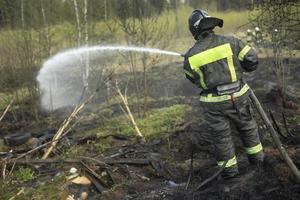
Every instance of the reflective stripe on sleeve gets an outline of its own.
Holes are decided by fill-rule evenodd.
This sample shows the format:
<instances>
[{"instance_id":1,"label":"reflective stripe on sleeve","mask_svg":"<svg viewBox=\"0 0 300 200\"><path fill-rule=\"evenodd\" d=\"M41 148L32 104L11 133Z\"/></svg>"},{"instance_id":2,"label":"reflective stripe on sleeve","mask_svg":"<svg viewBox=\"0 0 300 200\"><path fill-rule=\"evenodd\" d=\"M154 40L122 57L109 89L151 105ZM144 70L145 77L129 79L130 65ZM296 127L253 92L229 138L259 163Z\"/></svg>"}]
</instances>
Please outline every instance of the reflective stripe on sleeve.
<instances>
[{"instance_id":1,"label":"reflective stripe on sleeve","mask_svg":"<svg viewBox=\"0 0 300 200\"><path fill-rule=\"evenodd\" d=\"M229 159L225 166L225 168L227 168L233 166L237 164L237 160L235 155L233 158ZM217 161L217 165L220 167L224 166L222 165L227 161Z\"/></svg>"},{"instance_id":2,"label":"reflective stripe on sleeve","mask_svg":"<svg viewBox=\"0 0 300 200\"><path fill-rule=\"evenodd\" d=\"M194 75L188 71L186 70L184 70L185 74L187 74L189 77L194 78Z\"/></svg>"},{"instance_id":3,"label":"reflective stripe on sleeve","mask_svg":"<svg viewBox=\"0 0 300 200\"><path fill-rule=\"evenodd\" d=\"M227 63L229 68L232 82L233 82L237 81L237 78L235 69L233 63L233 57L231 56L230 55L227 59Z\"/></svg>"},{"instance_id":4,"label":"reflective stripe on sleeve","mask_svg":"<svg viewBox=\"0 0 300 200\"><path fill-rule=\"evenodd\" d=\"M250 51L251 47L248 45L246 45L240 52L238 56L238 59L241 61L243 61L246 54Z\"/></svg>"},{"instance_id":5,"label":"reflective stripe on sleeve","mask_svg":"<svg viewBox=\"0 0 300 200\"><path fill-rule=\"evenodd\" d=\"M246 153L250 155L259 153L259 152L263 150L263 148L261 144L261 143L258 144L252 147L246 147L245 150L246 148Z\"/></svg>"},{"instance_id":6,"label":"reflective stripe on sleeve","mask_svg":"<svg viewBox=\"0 0 300 200\"><path fill-rule=\"evenodd\" d=\"M207 89L207 87L204 80L204 76L202 70L201 72L201 68L200 70L199 68L195 70L198 74L200 78L200 85L203 89Z\"/></svg>"},{"instance_id":7,"label":"reflective stripe on sleeve","mask_svg":"<svg viewBox=\"0 0 300 200\"><path fill-rule=\"evenodd\" d=\"M214 96L211 94L206 95L208 96L200 96L200 101L203 102L220 102L232 99L230 95ZM233 97L239 97L246 93L249 89L249 86L246 84L245 84L240 91L237 92L233 94Z\"/></svg>"}]
</instances>

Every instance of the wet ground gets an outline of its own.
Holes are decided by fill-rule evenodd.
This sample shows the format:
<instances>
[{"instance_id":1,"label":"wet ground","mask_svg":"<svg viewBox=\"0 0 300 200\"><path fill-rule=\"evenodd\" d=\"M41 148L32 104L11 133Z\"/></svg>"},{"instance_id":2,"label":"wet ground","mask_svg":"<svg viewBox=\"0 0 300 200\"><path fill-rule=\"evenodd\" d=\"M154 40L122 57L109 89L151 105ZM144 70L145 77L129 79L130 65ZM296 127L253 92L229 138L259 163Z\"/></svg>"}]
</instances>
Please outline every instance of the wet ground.
<instances>
[{"instance_id":1,"label":"wet ground","mask_svg":"<svg viewBox=\"0 0 300 200\"><path fill-rule=\"evenodd\" d=\"M84 186L68 183L63 188L78 199L83 192L88 193L88 199L95 199L112 200L116 199L131 200L156 200L164 199L168 200L197 199L288 199L300 199L300 184L296 182L295 178L274 147L268 132L256 113L255 115L259 125L259 130L267 157L267 162L262 166L250 166L245 155L237 132L233 129L233 136L239 164L240 176L234 181L225 183L217 178L198 190L195 189L205 180L217 172L216 164L213 155L213 147L201 115L201 109L198 104L198 90L183 78L178 79L181 70L169 71L173 75L173 79L163 80L151 87L153 98L157 97L162 94L154 93L160 85L165 85L163 92L165 96L173 97L167 100L154 101L149 104L149 109L179 103L188 104L194 108L186 115L186 123L180 125L175 132L165 134L162 138L149 141L145 144L140 144L129 138L124 140L114 137L115 145L105 152L101 157L111 156L121 152L117 159L151 159L151 164L140 165L122 164L112 165L110 174L113 182L101 195L96 189L94 185ZM266 111L271 110L279 124L283 134L281 138L294 162L300 169L300 125L291 119L299 115L299 95L288 95L288 101L292 102L296 107L283 108L282 97L272 90L275 80L271 72L265 67L268 62L266 61L261 63L259 70L253 74L247 75L247 79L261 101ZM292 94L300 84L299 76L300 70L295 67L290 74L288 91ZM96 156L92 149L88 149L88 156ZM152 71L152 75L159 74L163 75L159 69ZM286 127L282 116L283 112L288 121ZM90 124L83 124L80 130L84 130ZM69 166L59 168L62 172L67 170ZM181 64L177 63L166 67L173 67ZM90 128L95 124L91 121ZM174 96L181 96L179 99ZM266 74L271 75L266 78Z\"/></svg>"},{"instance_id":2,"label":"wet ground","mask_svg":"<svg viewBox=\"0 0 300 200\"><path fill-rule=\"evenodd\" d=\"M233 134L239 163L240 175L236 180L227 182L216 179L206 185L198 190L195 189L205 180L213 175L217 170L213 156L213 148L209 138L208 133L202 123L201 109L198 105L197 96L192 95L198 92L197 89L187 85L186 80L182 80L178 83L174 82L179 87L170 87L169 94L174 95L182 95L187 96L179 102L191 105L194 109L187 115L186 120L189 125L161 140L155 145L151 146L151 151L159 154L159 158L163 161L165 169L165 174L158 176L154 173L150 173L146 170L138 169L139 174L149 178L149 180L133 179L133 181L117 189L99 196L102 199L125 199L123 200L135 199L156 200L163 199L173 200L190 199L300 199L300 184L296 182L295 178L285 163L280 157L279 152L275 149L268 132L259 118L258 114L255 115L259 125L259 131L265 148L266 156L266 163L262 166L253 166L249 165L237 132L233 129ZM283 133L282 140L290 155L295 162L298 168L300 168L300 139L300 124L295 124L291 121L285 130L282 113L289 119L299 114L295 107L283 108L281 96L272 90L275 84L274 77L266 66L269 62L265 61L260 66L260 70L252 74L247 75L248 82L256 92L266 111L271 110L280 126ZM300 70L293 68L291 70L288 89L291 94L300 83L300 79L294 79L300 75ZM287 99L299 106L299 98L288 95ZM191 168L191 152L193 152L193 162L192 173L190 176ZM292 137L287 133L288 132L292 133ZM265 74L270 74L267 78Z\"/></svg>"}]
</instances>

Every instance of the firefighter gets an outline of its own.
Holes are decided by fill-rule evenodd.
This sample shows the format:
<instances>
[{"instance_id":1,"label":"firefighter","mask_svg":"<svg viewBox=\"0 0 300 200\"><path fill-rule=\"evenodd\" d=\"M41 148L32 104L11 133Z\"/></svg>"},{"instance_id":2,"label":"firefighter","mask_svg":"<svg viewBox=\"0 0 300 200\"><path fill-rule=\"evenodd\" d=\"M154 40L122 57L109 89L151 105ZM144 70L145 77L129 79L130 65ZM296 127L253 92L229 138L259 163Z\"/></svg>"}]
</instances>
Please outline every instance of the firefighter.
<instances>
[{"instance_id":1,"label":"firefighter","mask_svg":"<svg viewBox=\"0 0 300 200\"><path fill-rule=\"evenodd\" d=\"M201 89L200 98L200 104L203 109L203 115L208 127L215 149L215 158L219 167L225 167L221 176L225 179L235 177L238 173L238 167L237 160L231 134L230 121L235 125L239 133L248 156L249 163L257 165L263 162L264 155L262 146L259 137L257 124L252 115L252 110L249 97L249 87L242 77L243 72L250 72L256 70L258 63L257 55L253 48L245 44L235 37L214 34L213 30L216 26L223 27L223 20L215 17L210 17L207 12L200 10L194 10L190 16L188 22L190 31L196 41L193 47L186 52L184 56L184 70L187 78Z\"/></svg>"}]
</instances>

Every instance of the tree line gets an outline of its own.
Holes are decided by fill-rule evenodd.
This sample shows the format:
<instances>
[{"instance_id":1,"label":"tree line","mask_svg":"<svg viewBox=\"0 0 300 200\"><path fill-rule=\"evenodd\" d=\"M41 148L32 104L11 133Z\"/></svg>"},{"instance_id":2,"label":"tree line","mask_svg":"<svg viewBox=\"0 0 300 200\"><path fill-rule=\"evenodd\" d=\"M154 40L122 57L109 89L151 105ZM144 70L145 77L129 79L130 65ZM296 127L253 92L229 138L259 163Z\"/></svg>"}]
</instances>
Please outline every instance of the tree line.
<instances>
[{"instance_id":1,"label":"tree line","mask_svg":"<svg viewBox=\"0 0 300 200\"><path fill-rule=\"evenodd\" d=\"M249 5L249 1L237 0L162 0L88 0L89 20L106 20L113 17L127 18L132 17L147 17L159 14L165 10L176 9L182 5L187 5L196 8L206 8L208 7L223 11L231 9L247 9ZM21 10L24 9L24 18L27 19L27 25L32 27L37 26L37 27L45 25L41 16L41 10L43 6L47 17L50 24L56 24L65 21L71 22L74 18L74 7L73 9L74 0L0 0L0 28L6 27L8 26L12 28L21 27L23 22L21 20L22 16ZM84 0L77 0L78 7L83 7L84 3Z\"/></svg>"}]
</instances>

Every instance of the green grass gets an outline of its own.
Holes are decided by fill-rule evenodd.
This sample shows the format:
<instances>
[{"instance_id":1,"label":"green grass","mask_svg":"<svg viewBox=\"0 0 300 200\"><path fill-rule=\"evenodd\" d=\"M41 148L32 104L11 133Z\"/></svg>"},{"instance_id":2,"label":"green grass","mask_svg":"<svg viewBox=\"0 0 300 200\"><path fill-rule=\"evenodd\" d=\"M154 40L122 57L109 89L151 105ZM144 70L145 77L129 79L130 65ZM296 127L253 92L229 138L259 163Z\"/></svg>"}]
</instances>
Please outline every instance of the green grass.
<instances>
[{"instance_id":1,"label":"green grass","mask_svg":"<svg viewBox=\"0 0 300 200\"><path fill-rule=\"evenodd\" d=\"M14 196L16 196L14 199L19 200L26 200L30 199L39 200L45 200L45 199L49 200L66 199L68 195L68 192L62 187L65 185L66 181L64 177L65 176L57 176L52 179L47 181L48 182L44 182L37 187L29 188L24 189L24 192L17 196L15 195L23 188L21 186L17 186L15 182L13 181L8 182L4 183L1 179L0 183L0 194L1 200L8 200Z\"/></svg>"},{"instance_id":2,"label":"green grass","mask_svg":"<svg viewBox=\"0 0 300 200\"><path fill-rule=\"evenodd\" d=\"M22 182L26 182L35 178L36 176L34 172L29 168L20 167L15 173L14 175L15 175L17 181Z\"/></svg>"},{"instance_id":3,"label":"green grass","mask_svg":"<svg viewBox=\"0 0 300 200\"><path fill-rule=\"evenodd\" d=\"M296 124L300 124L300 114L299 114L297 115L296 115L290 119L291 122Z\"/></svg>"},{"instance_id":4,"label":"green grass","mask_svg":"<svg viewBox=\"0 0 300 200\"><path fill-rule=\"evenodd\" d=\"M186 105L179 104L168 107L151 110L147 115L147 116L143 118L139 118L135 117L136 122L141 131L144 136L148 139L155 137L160 137L166 133L176 130L176 126L184 122L186 112L192 108ZM123 115L118 117L113 118L107 123L102 127L98 128L100 129L93 130L98 132L99 135L102 135L114 133L128 135L132 136L136 134L134 129L129 120Z\"/></svg>"},{"instance_id":5,"label":"green grass","mask_svg":"<svg viewBox=\"0 0 300 200\"><path fill-rule=\"evenodd\" d=\"M3 139L0 139L0 152L2 152L3 150L3 152L7 150L7 148L4 143Z\"/></svg>"}]
</instances>

